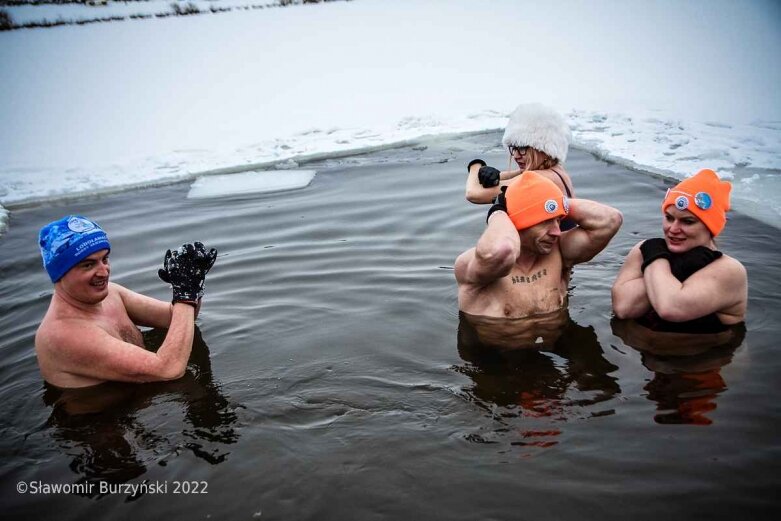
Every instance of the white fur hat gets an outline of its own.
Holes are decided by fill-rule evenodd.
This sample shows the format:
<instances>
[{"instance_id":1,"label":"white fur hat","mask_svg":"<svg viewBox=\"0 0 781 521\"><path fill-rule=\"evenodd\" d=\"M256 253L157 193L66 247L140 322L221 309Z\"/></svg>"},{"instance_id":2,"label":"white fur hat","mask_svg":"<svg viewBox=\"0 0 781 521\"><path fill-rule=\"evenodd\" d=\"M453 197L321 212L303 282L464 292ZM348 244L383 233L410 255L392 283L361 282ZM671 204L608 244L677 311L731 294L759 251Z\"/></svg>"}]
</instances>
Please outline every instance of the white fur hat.
<instances>
[{"instance_id":1,"label":"white fur hat","mask_svg":"<svg viewBox=\"0 0 781 521\"><path fill-rule=\"evenodd\" d=\"M571 131L566 121L559 113L548 107L538 103L520 104L510 116L502 141L505 146L528 146L542 151L563 163L567 158L568 146L571 140Z\"/></svg>"}]
</instances>

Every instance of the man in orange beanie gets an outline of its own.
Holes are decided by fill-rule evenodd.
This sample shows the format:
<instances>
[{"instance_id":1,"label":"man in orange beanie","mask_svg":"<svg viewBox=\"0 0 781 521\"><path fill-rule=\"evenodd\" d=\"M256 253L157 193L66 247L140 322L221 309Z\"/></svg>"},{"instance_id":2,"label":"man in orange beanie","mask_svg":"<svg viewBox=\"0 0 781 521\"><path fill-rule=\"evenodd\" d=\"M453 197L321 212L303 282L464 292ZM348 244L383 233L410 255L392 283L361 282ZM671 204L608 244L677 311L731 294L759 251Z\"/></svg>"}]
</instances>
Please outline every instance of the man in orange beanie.
<instances>
[{"instance_id":1,"label":"man in orange beanie","mask_svg":"<svg viewBox=\"0 0 781 521\"><path fill-rule=\"evenodd\" d=\"M652 330L679 333L718 333L744 321L747 304L747 272L740 262L717 250L713 239L722 232L730 205L731 184L718 178L715 172L705 169L668 190L662 204L664 238L653 238L638 243L629 253L612 288L613 309L618 318L633 318Z\"/></svg>"},{"instance_id":2,"label":"man in orange beanie","mask_svg":"<svg viewBox=\"0 0 781 521\"><path fill-rule=\"evenodd\" d=\"M603 249L618 230L622 222L622 214L614 208L585 199L567 199L552 181L534 172L526 171L498 195L488 214L487 227L475 247L461 254L455 262L455 274L458 285L460 310L469 314L496 317L518 318L558 310L566 305L566 297L571 268L576 264L588 261ZM559 222L567 215L579 226L562 234Z\"/></svg>"}]
</instances>

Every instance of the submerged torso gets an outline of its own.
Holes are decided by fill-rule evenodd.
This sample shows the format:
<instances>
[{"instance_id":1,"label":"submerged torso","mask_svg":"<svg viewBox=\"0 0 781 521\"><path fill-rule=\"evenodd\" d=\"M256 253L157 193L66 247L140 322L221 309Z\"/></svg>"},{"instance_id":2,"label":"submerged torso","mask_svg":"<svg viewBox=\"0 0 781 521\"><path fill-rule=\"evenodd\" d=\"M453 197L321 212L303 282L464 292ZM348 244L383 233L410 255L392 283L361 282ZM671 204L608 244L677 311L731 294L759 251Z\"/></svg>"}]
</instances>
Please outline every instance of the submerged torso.
<instances>
[{"instance_id":1,"label":"submerged torso","mask_svg":"<svg viewBox=\"0 0 781 521\"><path fill-rule=\"evenodd\" d=\"M517 349L532 348L537 349L552 348L561 335L569 319L566 306L555 311L518 318L494 317L476 315L460 312L461 322L460 329L464 329L463 342L471 347L480 346L488 346L500 349Z\"/></svg>"}]
</instances>

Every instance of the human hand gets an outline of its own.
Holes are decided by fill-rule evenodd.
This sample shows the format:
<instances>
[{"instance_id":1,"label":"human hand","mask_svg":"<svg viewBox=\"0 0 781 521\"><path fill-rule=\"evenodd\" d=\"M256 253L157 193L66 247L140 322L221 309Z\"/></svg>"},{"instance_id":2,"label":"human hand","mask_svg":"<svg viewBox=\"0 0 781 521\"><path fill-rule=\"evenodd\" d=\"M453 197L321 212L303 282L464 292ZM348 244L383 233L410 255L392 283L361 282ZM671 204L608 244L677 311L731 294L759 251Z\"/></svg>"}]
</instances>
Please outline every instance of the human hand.
<instances>
[{"instance_id":1,"label":"human hand","mask_svg":"<svg viewBox=\"0 0 781 521\"><path fill-rule=\"evenodd\" d=\"M482 166L478 172L478 179L481 185L485 188L490 188L499 185L500 179L500 172L498 169L488 166Z\"/></svg>"},{"instance_id":2,"label":"human hand","mask_svg":"<svg viewBox=\"0 0 781 521\"><path fill-rule=\"evenodd\" d=\"M196 306L198 300L203 296L203 286L206 275L215 262L217 253L216 249L206 250L202 243L198 242L192 244L185 244L179 249L174 251L168 250L163 261L163 268L158 271L159 277L165 282L171 284L173 291L173 302L181 302Z\"/></svg>"},{"instance_id":3,"label":"human hand","mask_svg":"<svg viewBox=\"0 0 781 521\"><path fill-rule=\"evenodd\" d=\"M467 170L469 172L470 172L473 165L478 164L482 166L485 166L486 164L483 160L478 158L479 159L474 159L468 163Z\"/></svg>"},{"instance_id":4,"label":"human hand","mask_svg":"<svg viewBox=\"0 0 781 521\"><path fill-rule=\"evenodd\" d=\"M678 254L673 254L670 259L671 269L672 274L680 281L682 282L697 271L719 258L723 255L721 251L716 251L704 246L698 246L685 252Z\"/></svg>"},{"instance_id":5,"label":"human hand","mask_svg":"<svg viewBox=\"0 0 781 521\"><path fill-rule=\"evenodd\" d=\"M647 266L656 260L661 258L670 259L671 255L664 239L660 238L647 239L641 244L640 249L643 258L643 262L641 266L641 270L643 273Z\"/></svg>"},{"instance_id":6,"label":"human hand","mask_svg":"<svg viewBox=\"0 0 781 521\"><path fill-rule=\"evenodd\" d=\"M494 198L493 203L488 212L486 219L487 223L493 212L498 211L502 211L506 213L507 211L505 193L507 189L507 185L500 188L500 193Z\"/></svg>"},{"instance_id":7,"label":"human hand","mask_svg":"<svg viewBox=\"0 0 781 521\"><path fill-rule=\"evenodd\" d=\"M216 261L217 251L214 247L207 251L206 250L204 244L196 240L193 244L196 256L202 269L204 270L204 276L212 267Z\"/></svg>"}]
</instances>

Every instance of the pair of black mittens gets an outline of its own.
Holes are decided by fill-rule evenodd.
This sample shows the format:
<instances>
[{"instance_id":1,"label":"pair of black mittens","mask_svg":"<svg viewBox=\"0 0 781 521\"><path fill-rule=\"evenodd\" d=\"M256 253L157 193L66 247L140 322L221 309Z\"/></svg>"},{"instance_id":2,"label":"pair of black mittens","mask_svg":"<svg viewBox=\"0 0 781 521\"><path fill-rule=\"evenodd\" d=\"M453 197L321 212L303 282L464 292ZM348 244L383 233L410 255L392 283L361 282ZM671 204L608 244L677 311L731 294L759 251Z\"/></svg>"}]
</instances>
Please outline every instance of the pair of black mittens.
<instances>
[{"instance_id":1,"label":"pair of black mittens","mask_svg":"<svg viewBox=\"0 0 781 521\"><path fill-rule=\"evenodd\" d=\"M674 253L670 252L664 239L660 238L655 238L644 241L640 248L643 259L641 270L644 271L646 267L659 258L665 258L669 261L672 274L681 282L685 280L690 276L719 258L723 255L721 251L711 249L704 246L698 246L682 253Z\"/></svg>"}]
</instances>

